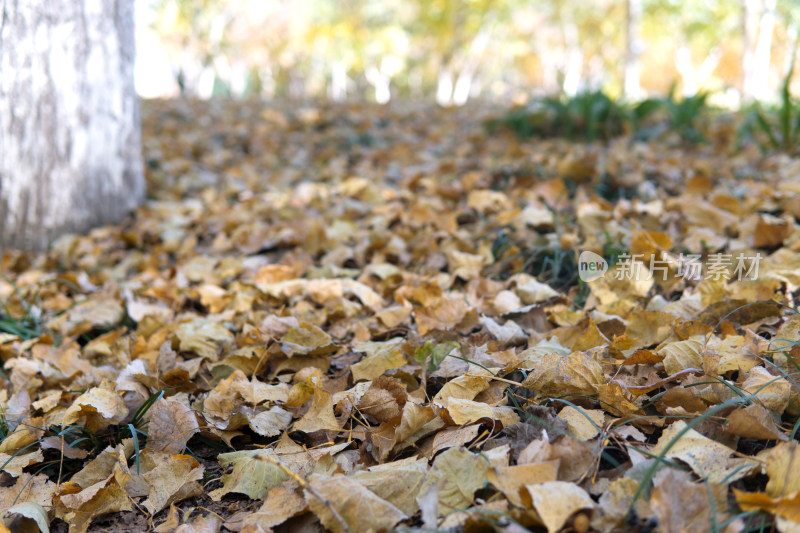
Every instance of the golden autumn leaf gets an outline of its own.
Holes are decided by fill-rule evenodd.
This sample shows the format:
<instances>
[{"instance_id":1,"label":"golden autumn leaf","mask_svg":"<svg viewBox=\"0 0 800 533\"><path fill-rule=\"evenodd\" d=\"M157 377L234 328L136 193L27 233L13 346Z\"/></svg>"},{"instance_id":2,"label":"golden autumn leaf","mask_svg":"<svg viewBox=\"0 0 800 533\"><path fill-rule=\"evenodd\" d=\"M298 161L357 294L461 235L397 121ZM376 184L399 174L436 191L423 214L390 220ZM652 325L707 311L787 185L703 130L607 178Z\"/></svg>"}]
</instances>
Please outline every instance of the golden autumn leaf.
<instances>
[{"instance_id":1,"label":"golden autumn leaf","mask_svg":"<svg viewBox=\"0 0 800 533\"><path fill-rule=\"evenodd\" d=\"M182 351L192 352L202 357L212 360L216 360L224 344L233 340L233 334L225 327L221 324L208 320L196 319L191 321L182 323L177 326L174 333L175 337L178 341L178 348Z\"/></svg>"},{"instance_id":2,"label":"golden autumn leaf","mask_svg":"<svg viewBox=\"0 0 800 533\"><path fill-rule=\"evenodd\" d=\"M78 397L64 413L61 422L66 425L77 423L95 431L123 421L128 414L129 410L119 394L109 386L103 385L93 388Z\"/></svg>"},{"instance_id":3,"label":"golden autumn leaf","mask_svg":"<svg viewBox=\"0 0 800 533\"><path fill-rule=\"evenodd\" d=\"M352 532L366 532L378 529L390 529L396 524L408 517L401 510L379 497L356 481L344 476L329 476L315 475L310 478L309 483L315 492L306 491L306 501L310 509L315 513L326 528L333 532L342 533L346 531L345 526ZM337 510L335 515L331 509Z\"/></svg>"},{"instance_id":4,"label":"golden autumn leaf","mask_svg":"<svg viewBox=\"0 0 800 533\"><path fill-rule=\"evenodd\" d=\"M403 351L403 347L405 343L404 339L400 338L396 338L383 342L371 342L359 343L354 346L355 350L367 354L364 358L351 366L354 381L367 380L371 380L376 378L388 370L400 367L406 363L406 357Z\"/></svg>"},{"instance_id":5,"label":"golden autumn leaf","mask_svg":"<svg viewBox=\"0 0 800 533\"><path fill-rule=\"evenodd\" d=\"M542 483L525 485L530 498L532 507L537 513L546 527L549 533L553 533L561 529L570 517L576 512L583 509L593 510L595 503L585 491L573 483L558 481L547 481Z\"/></svg>"},{"instance_id":6,"label":"golden autumn leaf","mask_svg":"<svg viewBox=\"0 0 800 533\"><path fill-rule=\"evenodd\" d=\"M786 519L796 524L800 524L800 492L796 492L789 496L773 498L764 493L752 493L744 492L734 488L733 491L739 506L745 511L764 511Z\"/></svg>"},{"instance_id":7,"label":"golden autumn leaf","mask_svg":"<svg viewBox=\"0 0 800 533\"><path fill-rule=\"evenodd\" d=\"M420 493L424 494L432 486L442 484L438 490L439 505L438 512L440 516L447 514L453 510L466 508L472 504L475 491L483 486L488 480L488 470L490 465L487 459L482 456L471 453L462 447L448 449L437 456L420 489Z\"/></svg>"},{"instance_id":8,"label":"golden autumn leaf","mask_svg":"<svg viewBox=\"0 0 800 533\"><path fill-rule=\"evenodd\" d=\"M602 533L659 527L671 531L740 530L751 524L730 510L733 495L741 509L771 513L776 530L797 529L798 451L792 436L800 410L795 363L800 362L800 323L796 311L800 272L798 159L761 151L746 141L732 149L733 126L713 116L699 122L707 143L697 147L670 130L644 141L638 137L667 126L660 112L650 116L644 130L587 144L542 135L533 142L480 124L498 112L491 106L370 105L354 102L179 100L142 101L149 201L123 222L60 238L44 253L7 249L0 256L0 355L1 510L9 530L69 527L73 531L146 527L162 533L291 531L312 528L359 531L528 529ZM587 277L586 251L609 263L607 271ZM686 272L694 256L702 271Z\"/></svg>"},{"instance_id":9,"label":"golden autumn leaf","mask_svg":"<svg viewBox=\"0 0 800 533\"><path fill-rule=\"evenodd\" d=\"M153 515L170 504L202 493L202 488L198 482L203 476L204 467L199 464L193 457L186 455L160 456L159 462L155 467L142 475L149 488L148 498L141 504Z\"/></svg>"},{"instance_id":10,"label":"golden autumn leaf","mask_svg":"<svg viewBox=\"0 0 800 533\"><path fill-rule=\"evenodd\" d=\"M730 482L748 475L760 466L756 461L744 458L732 457L735 451L724 445L702 435L693 429L689 429L679 439L677 435L686 428L686 422L678 421L670 425L664 432L658 441L655 447L649 451L654 454L659 454L666 450L665 457L679 459L687 464L696 474L712 483Z\"/></svg>"},{"instance_id":11,"label":"golden autumn leaf","mask_svg":"<svg viewBox=\"0 0 800 533\"><path fill-rule=\"evenodd\" d=\"M766 488L766 494L771 497L778 498L800 492L800 477L797 467L800 462L800 446L794 441L779 443L776 447L759 452L759 459L766 460L766 472L769 478Z\"/></svg>"},{"instance_id":12,"label":"golden autumn leaf","mask_svg":"<svg viewBox=\"0 0 800 533\"><path fill-rule=\"evenodd\" d=\"M296 421L292 427L294 431L311 432L323 430L339 431L341 429L339 424L334 415L331 395L326 391L319 387L315 386L311 405L307 413L300 419Z\"/></svg>"},{"instance_id":13,"label":"golden autumn leaf","mask_svg":"<svg viewBox=\"0 0 800 533\"><path fill-rule=\"evenodd\" d=\"M133 506L128 495L120 485L115 477L111 476L106 480L98 482L84 489L72 483L62 484L59 491L53 496L56 517L60 518L70 524L69 529L70 533L85 533L94 517L113 512L132 510Z\"/></svg>"},{"instance_id":14,"label":"golden autumn leaf","mask_svg":"<svg viewBox=\"0 0 800 533\"><path fill-rule=\"evenodd\" d=\"M200 428L193 410L177 401L164 399L162 398L154 403L149 412L150 416L148 427L148 434L147 447L154 450L174 454L183 452L188 441Z\"/></svg>"}]
</instances>

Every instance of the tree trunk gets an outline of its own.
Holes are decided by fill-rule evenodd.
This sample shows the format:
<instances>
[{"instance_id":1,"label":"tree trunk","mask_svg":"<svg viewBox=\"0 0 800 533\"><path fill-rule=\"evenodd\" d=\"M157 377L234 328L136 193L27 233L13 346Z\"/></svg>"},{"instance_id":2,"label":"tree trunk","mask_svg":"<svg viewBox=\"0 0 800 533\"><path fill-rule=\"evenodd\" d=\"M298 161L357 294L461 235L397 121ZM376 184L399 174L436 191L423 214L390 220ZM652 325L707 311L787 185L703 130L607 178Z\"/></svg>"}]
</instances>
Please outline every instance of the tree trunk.
<instances>
[{"instance_id":1,"label":"tree trunk","mask_svg":"<svg viewBox=\"0 0 800 533\"><path fill-rule=\"evenodd\" d=\"M758 41L757 39L754 55L754 97L759 100L769 99L770 95L769 90L769 77L771 57L772 38L775 24L776 12L776 0L764 0L763 5L764 11L760 19Z\"/></svg>"},{"instance_id":2,"label":"tree trunk","mask_svg":"<svg viewBox=\"0 0 800 533\"><path fill-rule=\"evenodd\" d=\"M141 159L139 112L133 77L134 53L133 0L0 0L0 249L8 247L42 250L64 233L84 232L95 226L118 221L143 200L145 189Z\"/></svg>"},{"instance_id":3,"label":"tree trunk","mask_svg":"<svg viewBox=\"0 0 800 533\"><path fill-rule=\"evenodd\" d=\"M642 14L642 0L627 0L626 41L625 70L624 68L624 95L631 99L638 99L642 97L642 88L640 84L640 57L642 49L642 45L640 33Z\"/></svg>"},{"instance_id":4,"label":"tree trunk","mask_svg":"<svg viewBox=\"0 0 800 533\"><path fill-rule=\"evenodd\" d=\"M757 0L741 0L742 20L742 35L743 39L742 46L742 97L743 101L749 103L754 99L754 87L755 83L754 70L755 57L753 44L755 40L756 33L756 28L758 24L758 15L756 7Z\"/></svg>"}]
</instances>

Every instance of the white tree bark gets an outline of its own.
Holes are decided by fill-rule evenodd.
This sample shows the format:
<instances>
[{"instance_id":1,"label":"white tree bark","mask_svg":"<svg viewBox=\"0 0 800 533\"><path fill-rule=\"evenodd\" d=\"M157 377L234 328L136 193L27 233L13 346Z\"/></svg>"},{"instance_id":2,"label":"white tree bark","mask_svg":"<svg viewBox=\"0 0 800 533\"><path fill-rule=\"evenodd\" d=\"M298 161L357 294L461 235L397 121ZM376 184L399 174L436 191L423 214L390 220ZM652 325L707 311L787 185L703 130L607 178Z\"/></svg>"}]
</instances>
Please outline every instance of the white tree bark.
<instances>
[{"instance_id":1,"label":"white tree bark","mask_svg":"<svg viewBox=\"0 0 800 533\"><path fill-rule=\"evenodd\" d=\"M770 95L769 90L769 77L771 58L772 39L775 24L776 12L776 0L763 0L763 12L759 26L759 33L754 54L754 94L755 98L760 100L769 99Z\"/></svg>"},{"instance_id":2,"label":"white tree bark","mask_svg":"<svg viewBox=\"0 0 800 533\"><path fill-rule=\"evenodd\" d=\"M746 102L751 102L754 98L755 89L754 91L755 80L754 73L755 59L754 48L753 44L755 40L756 30L758 23L757 5L757 0L741 0L742 20L742 99Z\"/></svg>"},{"instance_id":3,"label":"white tree bark","mask_svg":"<svg viewBox=\"0 0 800 533\"><path fill-rule=\"evenodd\" d=\"M133 78L134 54L133 0L0 0L0 248L45 249L57 236L71 232L84 232L97 225L118 221L143 200L145 189L141 159L139 113Z\"/></svg>"},{"instance_id":4,"label":"white tree bark","mask_svg":"<svg viewBox=\"0 0 800 533\"><path fill-rule=\"evenodd\" d=\"M641 36L641 23L643 7L642 0L627 0L626 41L625 67L624 70L624 92L625 96L633 100L641 98L643 94L642 88L640 82L640 58L643 46Z\"/></svg>"}]
</instances>

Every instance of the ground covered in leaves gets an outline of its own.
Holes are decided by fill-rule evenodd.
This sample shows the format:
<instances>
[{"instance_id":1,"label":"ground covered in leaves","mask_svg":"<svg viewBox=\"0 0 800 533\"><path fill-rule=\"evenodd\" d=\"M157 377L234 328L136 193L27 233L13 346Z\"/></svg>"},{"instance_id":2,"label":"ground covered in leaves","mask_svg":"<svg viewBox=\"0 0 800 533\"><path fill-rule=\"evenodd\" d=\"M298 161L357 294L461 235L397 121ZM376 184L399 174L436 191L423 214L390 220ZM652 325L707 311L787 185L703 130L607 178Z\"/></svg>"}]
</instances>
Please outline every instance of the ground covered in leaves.
<instances>
[{"instance_id":1,"label":"ground covered in leaves","mask_svg":"<svg viewBox=\"0 0 800 533\"><path fill-rule=\"evenodd\" d=\"M3 361L0 508L11 531L154 531L162 532L375 531L732 531L800 528L800 452L797 441L800 402L797 292L800 279L800 160L762 155L755 147L733 150L729 123L710 124L706 143L689 145L669 133L643 144L625 137L592 146L559 140L519 140L508 132L484 128L492 109L395 106L213 103L144 102L144 148L151 199L124 224L58 240L46 255L7 251L0 265L0 355ZM581 282L577 255L592 250L613 265L603 276ZM694 253L703 270L688 276L685 259Z\"/></svg>"}]
</instances>

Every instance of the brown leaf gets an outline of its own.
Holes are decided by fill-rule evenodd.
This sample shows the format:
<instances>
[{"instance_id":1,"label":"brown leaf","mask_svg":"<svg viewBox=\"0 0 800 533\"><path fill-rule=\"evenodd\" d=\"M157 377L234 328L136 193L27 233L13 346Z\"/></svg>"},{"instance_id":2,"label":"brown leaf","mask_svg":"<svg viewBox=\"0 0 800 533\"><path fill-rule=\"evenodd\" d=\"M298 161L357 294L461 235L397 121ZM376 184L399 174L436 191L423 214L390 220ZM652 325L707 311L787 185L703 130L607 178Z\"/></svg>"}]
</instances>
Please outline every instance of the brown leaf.
<instances>
[{"instance_id":1,"label":"brown leaf","mask_svg":"<svg viewBox=\"0 0 800 533\"><path fill-rule=\"evenodd\" d=\"M314 475L309 478L309 484L315 492L306 491L305 498L308 505L326 528L336 533L342 533L346 531L339 518L343 519L348 528L355 533L379 530L389 530L402 520L406 519L407 515L393 505L379 497L356 481L344 476L330 476ZM338 512L338 517L332 512L331 507ZM325 499L320 500L318 495Z\"/></svg>"},{"instance_id":2,"label":"brown leaf","mask_svg":"<svg viewBox=\"0 0 800 533\"><path fill-rule=\"evenodd\" d=\"M485 457L470 452L463 448L450 448L437 456L420 489L420 494L426 493L430 487L442 483L439 492L439 516L450 513L454 509L463 509L469 507L473 502L475 491L484 485L487 480L488 471L490 464Z\"/></svg>"},{"instance_id":3,"label":"brown leaf","mask_svg":"<svg viewBox=\"0 0 800 533\"><path fill-rule=\"evenodd\" d=\"M150 410L150 420L148 426L147 448L172 454L182 453L185 449L188 441L199 429L197 418L191 409L179 402L162 398L153 404Z\"/></svg>"},{"instance_id":4,"label":"brown leaf","mask_svg":"<svg viewBox=\"0 0 800 533\"><path fill-rule=\"evenodd\" d=\"M407 394L405 388L398 380L384 376L381 376L372 382L369 389L359 400L358 407L361 411L371 416L380 422L385 422L400 417L404 406L406 402Z\"/></svg>"},{"instance_id":5,"label":"brown leaf","mask_svg":"<svg viewBox=\"0 0 800 533\"><path fill-rule=\"evenodd\" d=\"M741 437L764 440L788 440L788 437L778 428L768 410L758 404L752 404L742 409L738 409L732 412L728 417L728 423L725 427L725 430L730 433Z\"/></svg>"},{"instance_id":6,"label":"brown leaf","mask_svg":"<svg viewBox=\"0 0 800 533\"><path fill-rule=\"evenodd\" d=\"M203 493L202 487L196 482L202 478L204 469L193 457L186 455L172 455L164 458L156 467L142 475L150 488L148 497L142 504L151 514L155 514L168 505Z\"/></svg>"},{"instance_id":7,"label":"brown leaf","mask_svg":"<svg viewBox=\"0 0 800 533\"><path fill-rule=\"evenodd\" d=\"M405 340L399 337L383 342L370 342L358 343L354 346L354 350L360 352L365 352L366 356L356 363L351 366L354 381L369 380L375 379L388 370L398 368L406 364L406 357L403 351Z\"/></svg>"},{"instance_id":8,"label":"brown leaf","mask_svg":"<svg viewBox=\"0 0 800 533\"><path fill-rule=\"evenodd\" d=\"M573 514L583 509L593 510L596 504L585 491L573 483L557 481L549 481L542 483L525 485L531 500L532 507L537 513L546 527L549 533L554 533L562 528Z\"/></svg>"},{"instance_id":9,"label":"brown leaf","mask_svg":"<svg viewBox=\"0 0 800 533\"><path fill-rule=\"evenodd\" d=\"M94 431L122 422L128 414L129 410L120 396L115 392L111 386L106 384L99 387L95 387L78 397L64 413L61 423L65 425L76 423Z\"/></svg>"},{"instance_id":10,"label":"brown leaf","mask_svg":"<svg viewBox=\"0 0 800 533\"><path fill-rule=\"evenodd\" d=\"M712 519L718 524L726 520L726 487L712 483L707 485L692 482L688 474L672 469L666 469L657 474L654 481L655 487L651 495L650 503L664 531L672 532L703 533L707 531ZM709 493L713 494L714 502L710 501Z\"/></svg>"},{"instance_id":11,"label":"brown leaf","mask_svg":"<svg viewBox=\"0 0 800 533\"><path fill-rule=\"evenodd\" d=\"M121 511L130 511L133 507L127 493L118 483L113 475L106 480L98 482L82 490L78 485L70 482L62 484L59 491L55 494L53 499L56 513L56 517L60 518L70 524L70 533L84 533L88 528L92 520L101 515Z\"/></svg>"},{"instance_id":12,"label":"brown leaf","mask_svg":"<svg viewBox=\"0 0 800 533\"><path fill-rule=\"evenodd\" d=\"M315 387L311 405L307 413L299 420L294 423L293 430L309 433L322 430L338 431L341 429L333 411L333 402L330 394L320 387Z\"/></svg>"}]
</instances>

